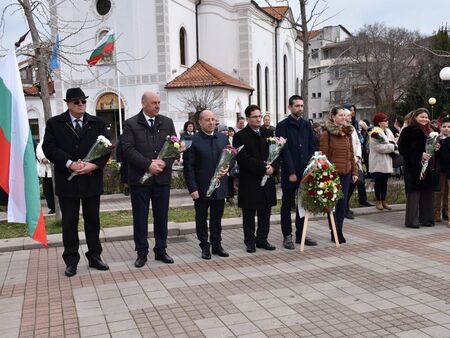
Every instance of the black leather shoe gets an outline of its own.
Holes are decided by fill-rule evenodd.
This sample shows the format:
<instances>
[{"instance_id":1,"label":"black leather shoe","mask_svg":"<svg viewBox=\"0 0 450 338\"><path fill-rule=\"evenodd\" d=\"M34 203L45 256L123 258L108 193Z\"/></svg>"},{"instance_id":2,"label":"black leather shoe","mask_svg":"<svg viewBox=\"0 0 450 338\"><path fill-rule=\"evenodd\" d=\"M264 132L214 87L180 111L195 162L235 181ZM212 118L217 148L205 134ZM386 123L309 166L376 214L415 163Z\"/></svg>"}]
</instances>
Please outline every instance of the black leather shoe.
<instances>
[{"instance_id":1,"label":"black leather shoe","mask_svg":"<svg viewBox=\"0 0 450 338\"><path fill-rule=\"evenodd\" d=\"M350 219L354 219L354 217L353 213L348 212L345 214L345 218Z\"/></svg>"},{"instance_id":2,"label":"black leather shoe","mask_svg":"<svg viewBox=\"0 0 450 338\"><path fill-rule=\"evenodd\" d=\"M140 268L144 266L146 264L147 260L147 256L145 255L140 255L142 256L138 256L134 264L136 266L134 267Z\"/></svg>"},{"instance_id":3,"label":"black leather shoe","mask_svg":"<svg viewBox=\"0 0 450 338\"><path fill-rule=\"evenodd\" d=\"M75 275L76 275L77 271L77 266L75 265L70 265L66 267L65 272L65 276L70 277L71 277Z\"/></svg>"},{"instance_id":4,"label":"black leather shoe","mask_svg":"<svg viewBox=\"0 0 450 338\"><path fill-rule=\"evenodd\" d=\"M305 245L308 246L317 246L317 242L314 240L308 237L306 237L305 240Z\"/></svg>"},{"instance_id":5,"label":"black leather shoe","mask_svg":"<svg viewBox=\"0 0 450 338\"><path fill-rule=\"evenodd\" d=\"M50 209L48 212L48 214L55 214L55 210L54 209Z\"/></svg>"},{"instance_id":6,"label":"black leather shoe","mask_svg":"<svg viewBox=\"0 0 450 338\"><path fill-rule=\"evenodd\" d=\"M256 251L255 245L247 245L246 247L246 251L249 253L255 253Z\"/></svg>"},{"instance_id":7,"label":"black leather shoe","mask_svg":"<svg viewBox=\"0 0 450 338\"><path fill-rule=\"evenodd\" d=\"M225 251L222 247L223 246L219 246L217 247L213 247L212 250L212 254L217 255L220 257L229 257L229 253Z\"/></svg>"},{"instance_id":8,"label":"black leather shoe","mask_svg":"<svg viewBox=\"0 0 450 338\"><path fill-rule=\"evenodd\" d=\"M361 206L370 207L375 205L367 201L365 201L358 204Z\"/></svg>"},{"instance_id":9,"label":"black leather shoe","mask_svg":"<svg viewBox=\"0 0 450 338\"><path fill-rule=\"evenodd\" d=\"M420 225L414 224L410 224L412 225L406 225L407 228L412 228L416 229L420 228Z\"/></svg>"},{"instance_id":10,"label":"black leather shoe","mask_svg":"<svg viewBox=\"0 0 450 338\"><path fill-rule=\"evenodd\" d=\"M174 263L174 260L166 253L159 254L155 253L155 260L162 261L163 263L170 264Z\"/></svg>"},{"instance_id":11,"label":"black leather shoe","mask_svg":"<svg viewBox=\"0 0 450 338\"><path fill-rule=\"evenodd\" d=\"M256 246L257 248L261 248L267 250L272 251L276 249L276 247L272 245L267 241L266 241L262 243L257 243Z\"/></svg>"},{"instance_id":12,"label":"black leather shoe","mask_svg":"<svg viewBox=\"0 0 450 338\"><path fill-rule=\"evenodd\" d=\"M422 224L422 226L427 227L433 227L435 225L434 222L430 222Z\"/></svg>"},{"instance_id":13,"label":"black leather shoe","mask_svg":"<svg viewBox=\"0 0 450 338\"><path fill-rule=\"evenodd\" d=\"M201 258L206 260L210 260L211 258L211 254L209 248L208 249L204 248L203 250L202 248Z\"/></svg>"},{"instance_id":14,"label":"black leather shoe","mask_svg":"<svg viewBox=\"0 0 450 338\"><path fill-rule=\"evenodd\" d=\"M102 258L92 257L89 260L88 258L90 268L94 268L98 270L104 271L109 270L109 266L100 259Z\"/></svg>"}]
</instances>

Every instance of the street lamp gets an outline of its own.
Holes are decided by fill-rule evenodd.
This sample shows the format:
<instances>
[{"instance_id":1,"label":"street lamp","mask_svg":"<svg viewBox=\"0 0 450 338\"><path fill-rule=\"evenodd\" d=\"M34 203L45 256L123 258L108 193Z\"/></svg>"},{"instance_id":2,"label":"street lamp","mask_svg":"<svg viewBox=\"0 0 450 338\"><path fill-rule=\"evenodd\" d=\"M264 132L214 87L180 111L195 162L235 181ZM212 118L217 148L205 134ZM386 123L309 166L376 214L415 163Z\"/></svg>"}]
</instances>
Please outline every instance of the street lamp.
<instances>
[{"instance_id":1,"label":"street lamp","mask_svg":"<svg viewBox=\"0 0 450 338\"><path fill-rule=\"evenodd\" d=\"M450 67L445 67L440 71L439 76L441 80L446 81L450 80Z\"/></svg>"},{"instance_id":2,"label":"street lamp","mask_svg":"<svg viewBox=\"0 0 450 338\"><path fill-rule=\"evenodd\" d=\"M436 98L432 97L431 96L428 100L429 105L430 103L431 109L431 120L435 119L434 118L434 115L433 108L437 101Z\"/></svg>"}]
</instances>

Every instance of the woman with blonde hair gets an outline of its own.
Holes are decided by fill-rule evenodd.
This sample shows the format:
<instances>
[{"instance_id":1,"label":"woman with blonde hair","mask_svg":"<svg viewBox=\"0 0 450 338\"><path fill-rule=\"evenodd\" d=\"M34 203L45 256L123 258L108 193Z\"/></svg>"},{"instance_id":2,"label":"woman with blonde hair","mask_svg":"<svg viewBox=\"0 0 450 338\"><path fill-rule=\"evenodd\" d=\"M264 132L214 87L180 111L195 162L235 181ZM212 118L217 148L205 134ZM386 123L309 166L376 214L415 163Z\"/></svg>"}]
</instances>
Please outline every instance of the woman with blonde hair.
<instances>
[{"instance_id":1,"label":"woman with blonde hair","mask_svg":"<svg viewBox=\"0 0 450 338\"><path fill-rule=\"evenodd\" d=\"M327 156L328 160L336 166L336 170L340 178L344 197L338 201L335 210L336 227L338 235L338 241L345 244L346 240L343 234L343 223L347 207L347 200L349 188L351 182L355 183L358 178L352 143L352 133L354 128L346 123L345 110L341 107L334 107L330 112L329 118L326 122L320 138L320 150ZM331 232L331 240L334 241L333 235Z\"/></svg>"}]
</instances>

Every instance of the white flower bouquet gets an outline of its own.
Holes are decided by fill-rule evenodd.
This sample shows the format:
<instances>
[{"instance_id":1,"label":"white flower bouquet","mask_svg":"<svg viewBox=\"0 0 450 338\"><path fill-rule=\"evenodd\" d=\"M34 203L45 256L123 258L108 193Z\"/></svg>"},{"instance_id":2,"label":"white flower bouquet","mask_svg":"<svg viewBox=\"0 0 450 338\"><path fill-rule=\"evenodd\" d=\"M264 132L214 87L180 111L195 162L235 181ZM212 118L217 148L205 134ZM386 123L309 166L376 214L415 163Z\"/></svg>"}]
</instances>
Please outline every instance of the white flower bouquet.
<instances>
[{"instance_id":1,"label":"white flower bouquet","mask_svg":"<svg viewBox=\"0 0 450 338\"><path fill-rule=\"evenodd\" d=\"M428 137L426 141L425 150L425 152L431 156L433 156L435 151L435 147L437 143L439 140L439 133L435 132L431 132ZM422 160L421 165L422 163L422 168L420 174L420 180L426 179L425 178L426 174L426 170L428 166L429 160Z\"/></svg>"},{"instance_id":2,"label":"white flower bouquet","mask_svg":"<svg viewBox=\"0 0 450 338\"><path fill-rule=\"evenodd\" d=\"M271 165L279 156L286 143L286 139L282 137L271 137L266 140L269 142L269 149L268 158L266 162L266 163ZM266 183L270 175L264 175L261 181L261 182L260 186L263 187Z\"/></svg>"},{"instance_id":3,"label":"white flower bouquet","mask_svg":"<svg viewBox=\"0 0 450 338\"><path fill-rule=\"evenodd\" d=\"M87 154L82 161L85 162L90 162L103 156L111 152L113 148L113 146L111 142L104 136L103 135L99 135ZM77 174L74 170L70 175L67 180L70 181L74 178L73 177L77 176ZM77 161L81 162L81 160Z\"/></svg>"}]
</instances>

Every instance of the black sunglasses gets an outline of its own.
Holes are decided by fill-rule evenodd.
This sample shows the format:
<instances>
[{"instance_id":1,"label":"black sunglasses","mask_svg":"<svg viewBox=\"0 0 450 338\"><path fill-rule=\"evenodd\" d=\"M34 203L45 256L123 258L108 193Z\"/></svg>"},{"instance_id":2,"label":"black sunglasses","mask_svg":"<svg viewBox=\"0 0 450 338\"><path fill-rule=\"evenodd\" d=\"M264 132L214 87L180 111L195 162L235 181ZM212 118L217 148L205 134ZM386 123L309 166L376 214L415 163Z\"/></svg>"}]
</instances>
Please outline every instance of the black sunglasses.
<instances>
[{"instance_id":1,"label":"black sunglasses","mask_svg":"<svg viewBox=\"0 0 450 338\"><path fill-rule=\"evenodd\" d=\"M76 105L79 105L80 103L84 105L84 103L85 105L87 101L85 100L75 100L73 101L69 101Z\"/></svg>"}]
</instances>

